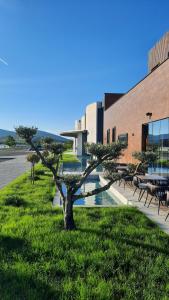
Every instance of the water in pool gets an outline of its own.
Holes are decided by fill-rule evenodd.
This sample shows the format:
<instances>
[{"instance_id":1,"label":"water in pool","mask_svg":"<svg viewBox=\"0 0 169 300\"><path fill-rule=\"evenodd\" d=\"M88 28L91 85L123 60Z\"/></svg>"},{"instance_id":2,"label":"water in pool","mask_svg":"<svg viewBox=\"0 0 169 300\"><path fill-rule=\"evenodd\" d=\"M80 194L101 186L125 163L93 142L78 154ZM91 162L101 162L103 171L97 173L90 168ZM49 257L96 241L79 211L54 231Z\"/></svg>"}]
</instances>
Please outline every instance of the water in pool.
<instances>
[{"instance_id":1,"label":"water in pool","mask_svg":"<svg viewBox=\"0 0 169 300\"><path fill-rule=\"evenodd\" d=\"M85 198L80 199L76 201L75 201L74 205L76 206L80 205L93 206L99 205L100 206L115 206L120 204L120 202L116 199L114 199L114 196L109 191L105 191L95 195ZM87 160L90 158L87 156L88 157L83 157L79 158L80 162L70 163L63 163L63 172L73 173L76 172L83 172L85 169L87 165ZM101 187L101 186L98 180L92 180L90 179L82 186L80 191L77 192L79 193L85 191L90 191L95 189ZM101 172L102 170L102 166L99 166L96 170L97 172Z\"/></svg>"},{"instance_id":2,"label":"water in pool","mask_svg":"<svg viewBox=\"0 0 169 300\"><path fill-rule=\"evenodd\" d=\"M70 173L79 172L83 172L85 169L87 165L87 161L91 158L88 156L81 156L83 157L78 157L79 161L80 162L72 162L74 163L68 162L64 162L63 165L63 171L66 172L72 172ZM102 166L98 166L96 169L97 172L101 172L102 170Z\"/></svg>"},{"instance_id":3,"label":"water in pool","mask_svg":"<svg viewBox=\"0 0 169 300\"><path fill-rule=\"evenodd\" d=\"M113 198L110 192L109 191L105 191L95 195L85 198L80 199L75 202L74 205L80 205L93 206L97 205L102 206L112 206L120 204L115 200ZM101 186L99 182L100 181L93 180L92 181L88 181L82 186L81 191L82 192L90 191L96 188L102 187Z\"/></svg>"}]
</instances>

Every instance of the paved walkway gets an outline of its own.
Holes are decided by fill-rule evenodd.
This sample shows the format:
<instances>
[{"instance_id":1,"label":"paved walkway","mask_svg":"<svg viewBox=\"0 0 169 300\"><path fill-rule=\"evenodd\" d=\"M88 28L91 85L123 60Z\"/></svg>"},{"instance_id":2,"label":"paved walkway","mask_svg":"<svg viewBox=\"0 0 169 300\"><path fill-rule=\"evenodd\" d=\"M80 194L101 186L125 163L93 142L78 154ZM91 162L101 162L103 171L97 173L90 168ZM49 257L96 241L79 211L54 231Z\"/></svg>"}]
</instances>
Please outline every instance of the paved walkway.
<instances>
[{"instance_id":1,"label":"paved walkway","mask_svg":"<svg viewBox=\"0 0 169 300\"><path fill-rule=\"evenodd\" d=\"M24 155L20 155L22 156L17 156L7 157L13 159L6 160L2 162L0 162L0 189L7 185L9 183L20 175L26 171L30 169L30 163L26 161L26 156ZM0 158L2 158L1 156Z\"/></svg>"},{"instance_id":2,"label":"paved walkway","mask_svg":"<svg viewBox=\"0 0 169 300\"><path fill-rule=\"evenodd\" d=\"M125 190L123 185L119 186L118 184L114 184L112 187L116 190L121 194L123 198L125 198L128 204L136 207L142 212L150 219L158 225L162 230L168 234L169 234L169 216L166 222L165 219L165 218L168 212L169 212L169 208L165 207L162 207L161 206L159 216L158 213L158 209L157 204L154 203L150 204L149 208L148 209L146 204L146 206L144 206L145 198L144 196L140 202L138 200L138 191L133 198L133 188L128 186L125 187Z\"/></svg>"}]
</instances>

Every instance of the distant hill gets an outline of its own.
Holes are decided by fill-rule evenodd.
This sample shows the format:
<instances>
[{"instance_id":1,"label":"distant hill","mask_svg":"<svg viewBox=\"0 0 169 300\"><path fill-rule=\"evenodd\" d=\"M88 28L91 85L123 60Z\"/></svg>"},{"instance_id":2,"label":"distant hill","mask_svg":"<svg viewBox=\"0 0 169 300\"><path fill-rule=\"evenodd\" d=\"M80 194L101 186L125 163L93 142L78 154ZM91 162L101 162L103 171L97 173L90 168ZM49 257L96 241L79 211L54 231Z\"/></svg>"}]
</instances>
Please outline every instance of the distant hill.
<instances>
[{"instance_id":1,"label":"distant hill","mask_svg":"<svg viewBox=\"0 0 169 300\"><path fill-rule=\"evenodd\" d=\"M60 143L64 143L69 141L69 139L67 139L58 135L57 135L43 131L38 130L37 135L36 133L35 139L36 141L41 139L42 138L46 137L50 137L54 139L55 141ZM5 129L0 129L0 143L3 143L5 140L8 135L9 137L9 135L14 137L15 138L17 142L21 143L21 139L18 137L14 131L4 130Z\"/></svg>"},{"instance_id":2,"label":"distant hill","mask_svg":"<svg viewBox=\"0 0 169 300\"><path fill-rule=\"evenodd\" d=\"M168 134L158 134L160 135L156 134L152 135L150 134L148 137L149 143L151 143L163 145L164 143L165 140L165 144L168 140Z\"/></svg>"},{"instance_id":3,"label":"distant hill","mask_svg":"<svg viewBox=\"0 0 169 300\"><path fill-rule=\"evenodd\" d=\"M7 136L12 135L10 136L16 137L16 133L12 131L1 129L0 130L0 139L6 138Z\"/></svg>"},{"instance_id":4,"label":"distant hill","mask_svg":"<svg viewBox=\"0 0 169 300\"><path fill-rule=\"evenodd\" d=\"M35 137L36 139L36 140L46 137L50 137L54 139L55 141L64 143L69 141L70 140L61 136L57 135L47 132L38 130L38 131Z\"/></svg>"}]
</instances>

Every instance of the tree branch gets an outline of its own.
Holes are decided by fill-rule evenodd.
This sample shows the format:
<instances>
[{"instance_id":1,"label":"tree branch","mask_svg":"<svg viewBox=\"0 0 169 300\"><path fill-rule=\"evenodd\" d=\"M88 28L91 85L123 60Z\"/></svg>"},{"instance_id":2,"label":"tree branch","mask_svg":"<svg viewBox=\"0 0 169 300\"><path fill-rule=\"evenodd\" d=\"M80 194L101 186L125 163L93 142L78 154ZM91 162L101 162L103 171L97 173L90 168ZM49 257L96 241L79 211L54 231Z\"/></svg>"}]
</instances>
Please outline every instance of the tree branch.
<instances>
[{"instance_id":1,"label":"tree branch","mask_svg":"<svg viewBox=\"0 0 169 300\"><path fill-rule=\"evenodd\" d=\"M29 139L29 142L27 139L27 141L37 154L40 158L42 162L46 167L50 169L54 176L55 175L56 175L55 178L58 179L62 178L59 176L58 176L54 173L56 173L55 168L48 163L45 159L44 157L39 150L34 144L31 139L30 141Z\"/></svg>"},{"instance_id":2,"label":"tree branch","mask_svg":"<svg viewBox=\"0 0 169 300\"><path fill-rule=\"evenodd\" d=\"M110 187L115 181L115 179L111 180L107 183L107 184L102 187L95 189L95 190L84 193L82 193L78 195L74 195L73 197L73 201L75 201L79 199L84 198L95 195L106 190L110 188Z\"/></svg>"},{"instance_id":3,"label":"tree branch","mask_svg":"<svg viewBox=\"0 0 169 300\"><path fill-rule=\"evenodd\" d=\"M56 166L55 170L56 174L58 173L59 165L59 159L60 161L59 157L56 164Z\"/></svg>"},{"instance_id":4,"label":"tree branch","mask_svg":"<svg viewBox=\"0 0 169 300\"><path fill-rule=\"evenodd\" d=\"M92 167L91 165L87 168L83 174L81 179L79 183L72 189L71 193L74 194L77 192L77 191L82 185L85 181L86 179L89 175L97 166L101 164L100 160L95 162L92 164Z\"/></svg>"},{"instance_id":5,"label":"tree branch","mask_svg":"<svg viewBox=\"0 0 169 300\"><path fill-rule=\"evenodd\" d=\"M53 174L55 181L55 183L64 201L65 199L65 197L63 192L61 183L57 180L61 177L57 176L55 169L55 168L48 164L43 156L39 150L34 144L31 139L30 141L29 139L29 143L31 146L36 152L40 158L43 164L49 169L50 169Z\"/></svg>"},{"instance_id":6,"label":"tree branch","mask_svg":"<svg viewBox=\"0 0 169 300\"><path fill-rule=\"evenodd\" d=\"M59 180L55 179L55 183L60 193L63 200L64 202L65 200L65 196L62 189L62 184L57 181Z\"/></svg>"},{"instance_id":7,"label":"tree branch","mask_svg":"<svg viewBox=\"0 0 169 300\"><path fill-rule=\"evenodd\" d=\"M102 163L107 160L116 160L120 157L121 153L121 149L115 148L114 152L112 151L105 154L101 156L100 157L96 156L97 158L96 162L93 162L92 165L88 166L84 172L80 181L76 186L72 188L71 193L72 195L76 193L77 191L82 185L85 181L86 179L93 170Z\"/></svg>"},{"instance_id":8,"label":"tree branch","mask_svg":"<svg viewBox=\"0 0 169 300\"><path fill-rule=\"evenodd\" d=\"M92 161L90 165L89 163L89 166L84 170L83 175L85 175L88 171L89 170L95 166L96 161L93 161L93 163Z\"/></svg>"},{"instance_id":9,"label":"tree branch","mask_svg":"<svg viewBox=\"0 0 169 300\"><path fill-rule=\"evenodd\" d=\"M27 141L34 150L36 152L40 158L43 164L48 168L49 168L49 165L39 150L34 144L31 139L29 140L27 140Z\"/></svg>"}]
</instances>

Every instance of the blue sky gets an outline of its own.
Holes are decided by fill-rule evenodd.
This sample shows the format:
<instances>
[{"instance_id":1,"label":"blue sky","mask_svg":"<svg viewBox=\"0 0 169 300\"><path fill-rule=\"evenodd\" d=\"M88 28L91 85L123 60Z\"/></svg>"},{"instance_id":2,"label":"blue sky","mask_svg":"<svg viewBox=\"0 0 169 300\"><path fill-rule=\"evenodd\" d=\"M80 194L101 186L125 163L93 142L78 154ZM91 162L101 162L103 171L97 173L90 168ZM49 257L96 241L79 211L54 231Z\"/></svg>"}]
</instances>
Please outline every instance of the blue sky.
<instances>
[{"instance_id":1,"label":"blue sky","mask_svg":"<svg viewBox=\"0 0 169 300\"><path fill-rule=\"evenodd\" d=\"M154 44L169 28L169 0L163 0L84 0L0 0L0 128L11 129L18 125L36 125L39 129L58 133L62 130L72 129L74 125L74 120L81 117L87 104L91 102L102 100L104 92L125 92L147 74L147 55L149 50Z\"/></svg>"}]
</instances>

